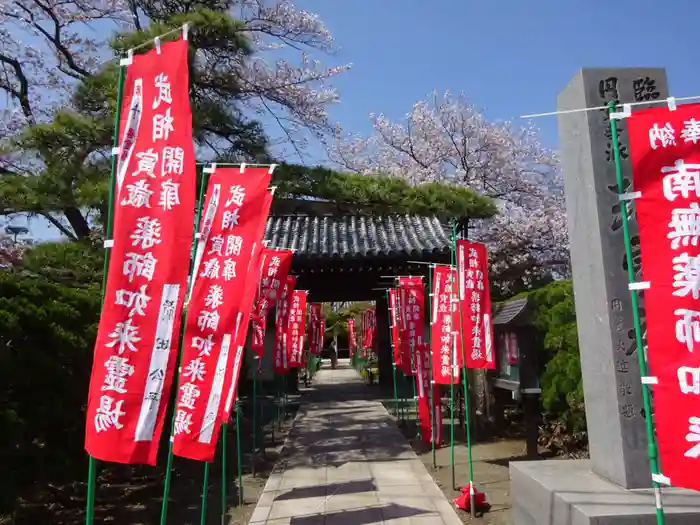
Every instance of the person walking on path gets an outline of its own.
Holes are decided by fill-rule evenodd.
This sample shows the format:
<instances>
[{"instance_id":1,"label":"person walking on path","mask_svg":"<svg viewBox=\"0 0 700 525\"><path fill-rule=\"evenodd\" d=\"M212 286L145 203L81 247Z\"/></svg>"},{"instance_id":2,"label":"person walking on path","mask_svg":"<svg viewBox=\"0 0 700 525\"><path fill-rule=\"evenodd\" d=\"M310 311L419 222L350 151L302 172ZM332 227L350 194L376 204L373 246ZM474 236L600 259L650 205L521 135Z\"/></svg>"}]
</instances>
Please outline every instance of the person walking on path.
<instances>
[{"instance_id":1,"label":"person walking on path","mask_svg":"<svg viewBox=\"0 0 700 525\"><path fill-rule=\"evenodd\" d=\"M337 343L335 339L331 342L330 349L330 353L331 367L332 369L336 369L338 356L337 351Z\"/></svg>"}]
</instances>

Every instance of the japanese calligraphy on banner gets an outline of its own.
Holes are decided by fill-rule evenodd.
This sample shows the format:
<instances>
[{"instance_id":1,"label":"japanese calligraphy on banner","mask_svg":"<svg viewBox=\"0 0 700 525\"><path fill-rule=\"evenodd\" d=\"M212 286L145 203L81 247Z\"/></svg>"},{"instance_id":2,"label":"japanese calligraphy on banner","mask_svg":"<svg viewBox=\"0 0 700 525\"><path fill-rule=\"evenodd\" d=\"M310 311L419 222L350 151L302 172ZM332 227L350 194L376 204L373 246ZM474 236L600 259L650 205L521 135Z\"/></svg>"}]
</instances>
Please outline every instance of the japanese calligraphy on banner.
<instances>
[{"instance_id":1,"label":"japanese calligraphy on banner","mask_svg":"<svg viewBox=\"0 0 700 525\"><path fill-rule=\"evenodd\" d=\"M355 322L356 324L355 318L349 318L347 322L348 324L348 335L349 353L351 358L354 356L357 348L356 329Z\"/></svg>"},{"instance_id":2,"label":"japanese calligraphy on banner","mask_svg":"<svg viewBox=\"0 0 700 525\"><path fill-rule=\"evenodd\" d=\"M421 277L399 277L399 290L401 297L402 318L404 331L400 335L401 339L406 338L406 343L408 347L409 359L412 364L411 369L418 375L417 363L415 361L415 355L419 345L423 344L424 340L424 287Z\"/></svg>"},{"instance_id":3,"label":"japanese calligraphy on banner","mask_svg":"<svg viewBox=\"0 0 700 525\"><path fill-rule=\"evenodd\" d=\"M234 333L234 347L236 351L231 375L227 376L224 391L228 392L224 406L221 412L222 423L227 422L230 416L232 404L235 399L242 363L243 352L249 329L254 298L258 288L261 270L262 240L266 222L264 218L260 223L259 228L255 235L256 242L253 243L249 265L240 306L240 327L237 323ZM264 207L261 212L265 218L268 216L273 197L272 193L268 192L265 200Z\"/></svg>"},{"instance_id":4,"label":"japanese calligraphy on banner","mask_svg":"<svg viewBox=\"0 0 700 525\"><path fill-rule=\"evenodd\" d=\"M288 373L290 368L289 361L289 356L290 348L287 329L292 297L296 283L296 276L287 276L280 295L276 302L276 315L275 332L274 355L273 372L279 374L284 374Z\"/></svg>"},{"instance_id":5,"label":"japanese calligraphy on banner","mask_svg":"<svg viewBox=\"0 0 700 525\"><path fill-rule=\"evenodd\" d=\"M654 385L654 414L663 474L673 486L700 490L700 481L695 473L700 459L700 166L700 104L686 104L671 112L667 107L634 111L628 121L634 189L642 194L635 201L639 230L643 280L650 284L644 292L649 363L652 375L657 377L658 384Z\"/></svg>"},{"instance_id":6,"label":"japanese calligraphy on banner","mask_svg":"<svg viewBox=\"0 0 700 525\"><path fill-rule=\"evenodd\" d=\"M439 386L436 384L432 386L433 411L431 413L431 397L430 390L431 386L430 369L430 348L428 344L424 343L419 343L416 348L416 365L417 369L416 378L416 391L418 399L418 414L422 440L425 444L430 445L433 438L432 431L440 432L435 437L437 445L442 441L441 431L438 431L436 427L431 419L431 415L441 422L441 416L437 417L439 411L441 414L440 401Z\"/></svg>"},{"instance_id":7,"label":"japanese calligraphy on banner","mask_svg":"<svg viewBox=\"0 0 700 525\"><path fill-rule=\"evenodd\" d=\"M277 299L283 283L285 282L291 266L293 252L289 250L277 250L264 248L261 257L262 268L260 282L252 321L253 325L253 332L252 349L258 356L262 356L264 351L264 338L269 308Z\"/></svg>"},{"instance_id":8,"label":"japanese calligraphy on banner","mask_svg":"<svg viewBox=\"0 0 700 525\"><path fill-rule=\"evenodd\" d=\"M299 368L304 366L304 339L306 327L306 315L307 291L299 290L295 290L292 294L290 305L289 317L287 331L287 335L289 343L289 364L290 368Z\"/></svg>"},{"instance_id":9,"label":"japanese calligraphy on banner","mask_svg":"<svg viewBox=\"0 0 700 525\"><path fill-rule=\"evenodd\" d=\"M394 365L400 367L402 363L402 356L400 351L399 336L398 302L397 299L397 290L393 288L389 290L389 308L390 330L391 342L393 353Z\"/></svg>"},{"instance_id":10,"label":"japanese calligraphy on banner","mask_svg":"<svg viewBox=\"0 0 700 525\"><path fill-rule=\"evenodd\" d=\"M408 330L408 321L405 314L404 305L407 299L407 292L405 287L398 286L396 295L397 299L397 315L399 339L399 351L401 358L400 362L402 373L406 376L410 376L413 372L414 368L414 364L409 345Z\"/></svg>"},{"instance_id":11,"label":"japanese calligraphy on banner","mask_svg":"<svg viewBox=\"0 0 700 525\"><path fill-rule=\"evenodd\" d=\"M92 457L109 462L155 464L175 364L181 311L186 289L194 218L196 173L192 134L186 40L163 43L160 54L155 50L134 57L127 71L120 134L122 139L118 161L118 179L115 193L113 244L106 284L105 299L97 336L88 398L85 448Z\"/></svg>"},{"instance_id":12,"label":"japanese calligraphy on banner","mask_svg":"<svg viewBox=\"0 0 700 525\"><path fill-rule=\"evenodd\" d=\"M212 461L219 432L224 393L232 377L234 356L239 352L235 342L242 323L242 310L245 285L256 239L261 235L261 223L267 219L270 199L268 189L271 177L268 167L260 168L216 168L209 178L209 188L205 210L215 195L220 195L207 240L196 260L202 263L192 269L195 279L187 314L174 427L173 453L178 456L204 461Z\"/></svg>"},{"instance_id":13,"label":"japanese calligraphy on banner","mask_svg":"<svg viewBox=\"0 0 700 525\"><path fill-rule=\"evenodd\" d=\"M431 323L431 339L433 362L433 379L438 384L459 384L459 371L461 362L458 350L458 337L459 315L457 311L456 292L456 272L453 267L445 265L436 265L433 271L433 281Z\"/></svg>"},{"instance_id":14,"label":"japanese calligraphy on banner","mask_svg":"<svg viewBox=\"0 0 700 525\"><path fill-rule=\"evenodd\" d=\"M309 345L310 353L314 355L318 355L321 353L323 341L321 331L321 319L323 315L322 310L322 303L312 303L310 310L309 339Z\"/></svg>"},{"instance_id":15,"label":"japanese calligraphy on banner","mask_svg":"<svg viewBox=\"0 0 700 525\"><path fill-rule=\"evenodd\" d=\"M362 357L365 358L368 356L368 352L372 349L374 338L375 316L375 309L370 309L363 312L361 317L362 339Z\"/></svg>"},{"instance_id":16,"label":"japanese calligraphy on banner","mask_svg":"<svg viewBox=\"0 0 700 525\"><path fill-rule=\"evenodd\" d=\"M485 245L464 240L458 240L456 244L457 252L457 267L459 283L459 307L461 311L462 323L462 334L464 334L463 351L464 364L468 368L495 369L495 354L493 348L493 329L492 325L487 253Z\"/></svg>"},{"instance_id":17,"label":"japanese calligraphy on banner","mask_svg":"<svg viewBox=\"0 0 700 525\"><path fill-rule=\"evenodd\" d=\"M321 315L319 325L318 333L319 341L319 352L323 349L325 341L326 318L322 313Z\"/></svg>"}]
</instances>

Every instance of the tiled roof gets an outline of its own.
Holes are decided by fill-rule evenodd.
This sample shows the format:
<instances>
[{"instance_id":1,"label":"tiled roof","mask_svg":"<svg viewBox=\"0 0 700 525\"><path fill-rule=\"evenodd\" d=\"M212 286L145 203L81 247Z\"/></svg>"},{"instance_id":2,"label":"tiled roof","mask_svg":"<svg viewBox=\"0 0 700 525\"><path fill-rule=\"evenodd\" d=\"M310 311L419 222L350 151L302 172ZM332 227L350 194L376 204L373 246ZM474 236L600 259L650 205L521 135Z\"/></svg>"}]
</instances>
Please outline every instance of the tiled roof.
<instances>
[{"instance_id":1,"label":"tiled roof","mask_svg":"<svg viewBox=\"0 0 700 525\"><path fill-rule=\"evenodd\" d=\"M295 250L295 256L347 258L410 256L416 257L428 254L442 253L449 250L450 244L449 229L435 217L403 216L385 216L329 215L322 216L306 215L276 215L268 218L265 231L265 240L270 241L268 247Z\"/></svg>"},{"instance_id":2,"label":"tiled roof","mask_svg":"<svg viewBox=\"0 0 700 525\"><path fill-rule=\"evenodd\" d=\"M496 304L494 306L494 310L493 325L504 325L515 321L521 313L525 311L529 303L528 297L519 299L515 299Z\"/></svg>"}]
</instances>

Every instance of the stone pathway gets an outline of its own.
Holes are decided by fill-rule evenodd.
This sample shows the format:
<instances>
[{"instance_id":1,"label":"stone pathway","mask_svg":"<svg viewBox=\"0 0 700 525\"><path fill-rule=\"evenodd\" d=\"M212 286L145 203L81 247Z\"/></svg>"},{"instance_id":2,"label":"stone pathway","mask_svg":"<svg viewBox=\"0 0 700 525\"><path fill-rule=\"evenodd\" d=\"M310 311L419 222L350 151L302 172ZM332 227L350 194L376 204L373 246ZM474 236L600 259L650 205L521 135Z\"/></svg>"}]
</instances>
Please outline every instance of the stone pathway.
<instances>
[{"instance_id":1,"label":"stone pathway","mask_svg":"<svg viewBox=\"0 0 700 525\"><path fill-rule=\"evenodd\" d=\"M403 437L381 402L372 397L373 392L349 365L347 360L340 360L336 370L322 369L316 374L313 389L305 395L293 429L286 443L281 457L268 481L250 521L250 525L310 525L331 524L366 525L373 524L462 525L452 503L448 501Z\"/></svg>"}]
</instances>

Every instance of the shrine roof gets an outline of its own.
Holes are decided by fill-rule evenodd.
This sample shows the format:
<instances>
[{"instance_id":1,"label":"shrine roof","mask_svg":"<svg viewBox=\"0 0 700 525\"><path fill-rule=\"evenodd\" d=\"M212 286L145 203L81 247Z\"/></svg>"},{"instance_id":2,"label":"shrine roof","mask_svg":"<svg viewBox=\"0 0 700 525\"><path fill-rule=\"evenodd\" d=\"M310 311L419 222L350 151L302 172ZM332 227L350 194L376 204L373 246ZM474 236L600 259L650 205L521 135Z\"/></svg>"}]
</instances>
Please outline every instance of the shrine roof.
<instances>
[{"instance_id":1,"label":"shrine roof","mask_svg":"<svg viewBox=\"0 0 700 525\"><path fill-rule=\"evenodd\" d=\"M523 321L527 322L524 318L518 319L521 315L526 313L530 302L528 297L524 297L524 298L508 300L500 303L495 303L493 306L493 325L504 325L516 322L517 321Z\"/></svg>"},{"instance_id":2,"label":"shrine roof","mask_svg":"<svg viewBox=\"0 0 700 525\"><path fill-rule=\"evenodd\" d=\"M448 253L450 248L449 227L441 223L438 218L406 215L378 216L354 215L323 215L292 214L288 215L273 215L268 218L264 237L270 248L291 249L295 251L295 259L300 258L314 259L319 258L350 259L375 258L419 258L429 255Z\"/></svg>"}]
</instances>

